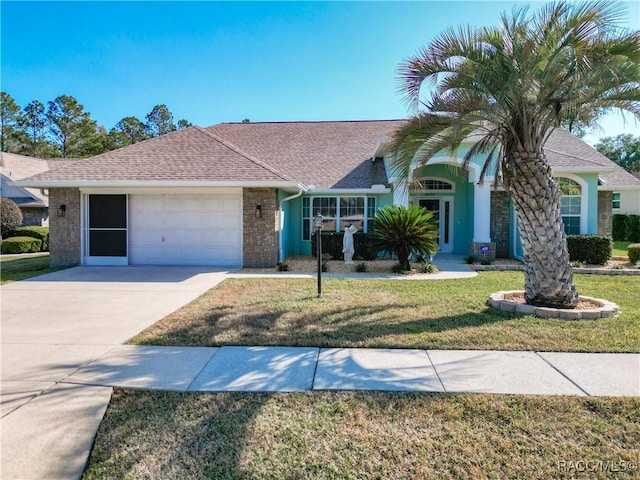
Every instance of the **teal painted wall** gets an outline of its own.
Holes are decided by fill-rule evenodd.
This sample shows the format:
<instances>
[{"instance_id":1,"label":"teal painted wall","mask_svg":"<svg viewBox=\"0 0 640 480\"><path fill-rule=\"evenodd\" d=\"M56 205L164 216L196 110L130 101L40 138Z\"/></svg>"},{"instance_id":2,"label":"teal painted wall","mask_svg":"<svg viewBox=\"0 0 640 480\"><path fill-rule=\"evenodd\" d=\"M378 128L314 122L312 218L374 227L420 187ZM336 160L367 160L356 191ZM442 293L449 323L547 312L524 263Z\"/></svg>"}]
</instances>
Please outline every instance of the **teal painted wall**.
<instances>
[{"instance_id":1,"label":"teal painted wall","mask_svg":"<svg viewBox=\"0 0 640 480\"><path fill-rule=\"evenodd\" d=\"M307 241L303 240L303 235L302 208L303 198L324 197L353 196L364 196L376 198L376 208L380 208L383 206L393 203L393 195L390 193L373 195L351 194L346 193L341 195L317 194L319 195L305 194L283 204L283 211L286 207L285 218L285 224L283 234L284 241L284 257L295 255L311 256L311 241Z\"/></svg>"},{"instance_id":2,"label":"teal painted wall","mask_svg":"<svg viewBox=\"0 0 640 480\"><path fill-rule=\"evenodd\" d=\"M587 188L582 191L583 196L586 195L587 199L587 211L581 213L587 217L586 230L582 234L598 234L598 174L593 174L585 174L575 175L587 183ZM515 257L522 258L523 254L522 245L520 239L520 232L516 225L517 219L512 226L512 234L516 245L515 249L511 254ZM566 177L574 179L573 175ZM516 215L514 210L513 217L515 219ZM559 174L558 177L564 176Z\"/></svg>"},{"instance_id":3,"label":"teal painted wall","mask_svg":"<svg viewBox=\"0 0 640 480\"><path fill-rule=\"evenodd\" d=\"M473 233L473 185L467 179L467 175L461 176L459 168L448 165L440 164L426 165L418 176L421 177L434 177L446 180L454 184L455 191L449 194L447 191L426 193L414 192L411 193L411 198L422 197L434 197L453 196L453 217L451 220L453 223L453 254L466 255L468 250L468 244L472 241Z\"/></svg>"}]
</instances>

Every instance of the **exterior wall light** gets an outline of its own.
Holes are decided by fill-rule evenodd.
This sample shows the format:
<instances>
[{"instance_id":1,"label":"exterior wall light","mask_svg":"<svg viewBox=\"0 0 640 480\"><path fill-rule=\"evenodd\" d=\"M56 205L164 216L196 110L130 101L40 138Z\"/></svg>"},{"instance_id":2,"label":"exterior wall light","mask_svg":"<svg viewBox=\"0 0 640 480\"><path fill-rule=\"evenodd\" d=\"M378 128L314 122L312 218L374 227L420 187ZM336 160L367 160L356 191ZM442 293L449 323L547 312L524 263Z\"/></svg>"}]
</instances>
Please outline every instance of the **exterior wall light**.
<instances>
[{"instance_id":1,"label":"exterior wall light","mask_svg":"<svg viewBox=\"0 0 640 480\"><path fill-rule=\"evenodd\" d=\"M261 218L262 216L262 211L261 204L257 204L255 210L255 218Z\"/></svg>"},{"instance_id":2,"label":"exterior wall light","mask_svg":"<svg viewBox=\"0 0 640 480\"><path fill-rule=\"evenodd\" d=\"M62 204L58 207L57 212L57 216L60 217L65 217L66 213L66 205L64 204Z\"/></svg>"}]
</instances>

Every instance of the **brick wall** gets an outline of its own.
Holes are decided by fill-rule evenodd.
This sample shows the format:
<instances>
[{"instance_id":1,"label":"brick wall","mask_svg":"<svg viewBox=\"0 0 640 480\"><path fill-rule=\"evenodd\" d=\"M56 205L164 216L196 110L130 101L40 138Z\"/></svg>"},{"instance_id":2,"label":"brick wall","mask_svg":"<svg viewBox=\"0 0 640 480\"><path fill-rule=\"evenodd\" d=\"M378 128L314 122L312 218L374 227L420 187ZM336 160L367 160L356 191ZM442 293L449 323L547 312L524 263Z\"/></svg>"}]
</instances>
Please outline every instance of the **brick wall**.
<instances>
[{"instance_id":1,"label":"brick wall","mask_svg":"<svg viewBox=\"0 0 640 480\"><path fill-rule=\"evenodd\" d=\"M49 192L49 210L51 214L49 219L50 235L49 241L50 249L50 267L79 265L81 261L81 226L80 191L76 188L52 188ZM58 209L60 205L65 205L65 217L58 216Z\"/></svg>"},{"instance_id":2,"label":"brick wall","mask_svg":"<svg viewBox=\"0 0 640 480\"><path fill-rule=\"evenodd\" d=\"M491 239L496 245L495 255L499 258L509 258L509 233L510 213L508 193L504 191L491 191L490 233Z\"/></svg>"},{"instance_id":3,"label":"brick wall","mask_svg":"<svg viewBox=\"0 0 640 480\"><path fill-rule=\"evenodd\" d=\"M277 195L277 189L245 188L243 192L243 266L247 267L264 268L275 267L278 259L279 233L279 219ZM262 218L256 218L256 205L261 205Z\"/></svg>"},{"instance_id":4,"label":"brick wall","mask_svg":"<svg viewBox=\"0 0 640 480\"><path fill-rule=\"evenodd\" d=\"M598 234L608 236L612 236L613 220L613 214L612 210L613 206L612 202L613 200L613 193L609 191L598 191Z\"/></svg>"}]
</instances>

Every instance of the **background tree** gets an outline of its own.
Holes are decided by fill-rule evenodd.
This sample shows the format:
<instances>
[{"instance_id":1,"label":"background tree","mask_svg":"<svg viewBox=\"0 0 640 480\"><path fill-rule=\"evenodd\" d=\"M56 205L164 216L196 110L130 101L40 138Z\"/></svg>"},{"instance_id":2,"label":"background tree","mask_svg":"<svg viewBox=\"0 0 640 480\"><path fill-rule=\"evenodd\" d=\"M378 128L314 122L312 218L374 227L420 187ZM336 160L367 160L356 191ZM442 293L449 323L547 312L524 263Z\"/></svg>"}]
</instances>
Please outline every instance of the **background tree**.
<instances>
[{"instance_id":1,"label":"background tree","mask_svg":"<svg viewBox=\"0 0 640 480\"><path fill-rule=\"evenodd\" d=\"M615 137L609 137L601 138L595 147L598 151L617 164L629 172L640 172L640 136L635 137L630 134L622 134Z\"/></svg>"},{"instance_id":2,"label":"background tree","mask_svg":"<svg viewBox=\"0 0 640 480\"><path fill-rule=\"evenodd\" d=\"M187 120L186 119L182 119L178 121L177 125L177 129L180 130L193 126L193 124Z\"/></svg>"},{"instance_id":3,"label":"background tree","mask_svg":"<svg viewBox=\"0 0 640 480\"><path fill-rule=\"evenodd\" d=\"M397 256L401 269L405 271L410 270L410 255L418 255L433 257L438 249L438 224L431 212L421 207L414 205L408 207L393 205L387 205L376 212L373 229L367 241L368 247L377 252L386 251Z\"/></svg>"},{"instance_id":4,"label":"background tree","mask_svg":"<svg viewBox=\"0 0 640 480\"><path fill-rule=\"evenodd\" d=\"M59 155L65 158L75 158L87 156L100 149L91 144L99 139L99 131L96 122L92 120L89 113L85 111L83 106L73 97L66 95L61 95L53 101L48 102L46 117L51 136L58 148Z\"/></svg>"},{"instance_id":5,"label":"background tree","mask_svg":"<svg viewBox=\"0 0 640 480\"><path fill-rule=\"evenodd\" d=\"M140 142L149 138L147 135L147 129L144 123L134 116L128 116L120 120L109 133L115 149Z\"/></svg>"},{"instance_id":6,"label":"background tree","mask_svg":"<svg viewBox=\"0 0 640 480\"><path fill-rule=\"evenodd\" d=\"M150 113L146 115L146 121L147 133L149 137L156 137L177 130L177 128L173 121L173 115L165 104L155 105Z\"/></svg>"},{"instance_id":7,"label":"background tree","mask_svg":"<svg viewBox=\"0 0 640 480\"><path fill-rule=\"evenodd\" d=\"M10 95L5 92L0 92L0 151L7 152L15 148L17 127L20 116L20 107Z\"/></svg>"},{"instance_id":8,"label":"background tree","mask_svg":"<svg viewBox=\"0 0 640 480\"><path fill-rule=\"evenodd\" d=\"M31 156L38 157L42 157L49 153L46 138L46 134L47 120L45 114L45 106L39 100L34 100L24 107L19 123L20 128L24 133L24 153Z\"/></svg>"},{"instance_id":9,"label":"background tree","mask_svg":"<svg viewBox=\"0 0 640 480\"><path fill-rule=\"evenodd\" d=\"M554 129L572 119L584 119L610 107L628 110L640 118L640 31L623 31L619 25L626 11L621 3L595 1L584 3L562 2L545 5L530 15L528 7L516 9L511 17L503 13L498 27L448 29L400 67L400 76L406 101L414 107L415 115L395 133L391 148L395 155L394 167L399 175L408 178L416 166L426 164L438 151L449 150L456 156L461 143L470 142L472 147L463 155L465 170L475 157L484 161L481 180L490 169L511 194L517 214L524 255L525 299L530 304L574 309L578 302L560 212L560 190L554 180L544 152L544 145ZM427 98L420 96L423 83L436 86Z\"/></svg>"}]
</instances>

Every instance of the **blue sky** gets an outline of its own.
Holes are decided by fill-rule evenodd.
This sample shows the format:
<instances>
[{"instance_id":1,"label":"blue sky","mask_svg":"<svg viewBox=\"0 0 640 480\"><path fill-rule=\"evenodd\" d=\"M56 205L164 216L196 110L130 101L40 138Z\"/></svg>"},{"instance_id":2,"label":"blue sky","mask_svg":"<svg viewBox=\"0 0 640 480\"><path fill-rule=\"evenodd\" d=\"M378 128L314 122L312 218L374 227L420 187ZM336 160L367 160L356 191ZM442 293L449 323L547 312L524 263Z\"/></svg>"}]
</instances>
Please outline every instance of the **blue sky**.
<instances>
[{"instance_id":1,"label":"blue sky","mask_svg":"<svg viewBox=\"0 0 640 480\"><path fill-rule=\"evenodd\" d=\"M469 1L465 2L164 2L17 2L1 1L2 86L22 107L35 98L45 103L64 93L75 97L98 123L109 129L123 117L132 115L142 119L156 104L165 103L173 113L176 121L183 118L202 126L248 118L259 121L378 119L407 117L408 111L397 92L396 70L400 62L448 26L460 24L486 25L495 24L501 11L511 11L516 2ZM638 134L640 126L629 119L625 128L617 114L613 123L606 121L606 131L594 133L593 138L628 131ZM640 28L640 3L628 2L628 26Z\"/></svg>"}]
</instances>

